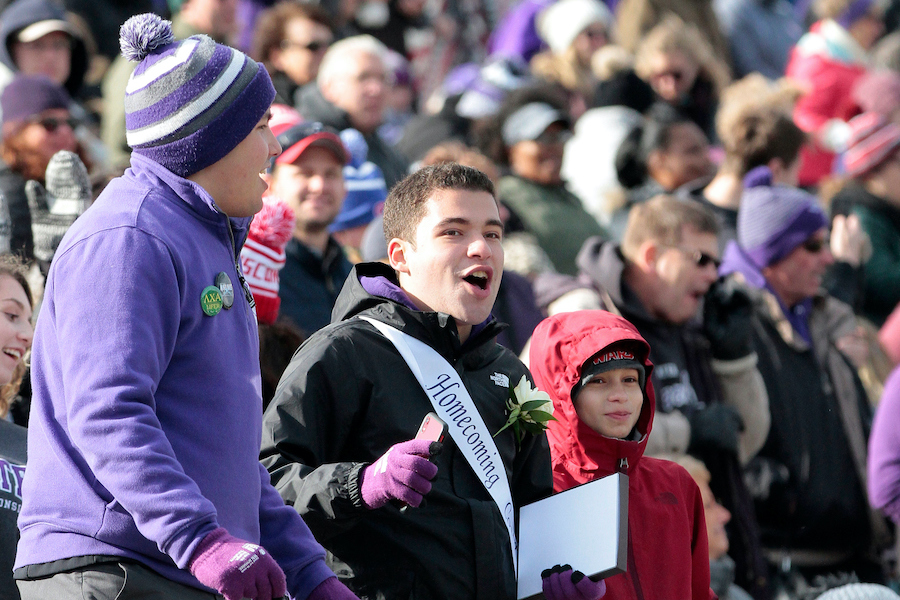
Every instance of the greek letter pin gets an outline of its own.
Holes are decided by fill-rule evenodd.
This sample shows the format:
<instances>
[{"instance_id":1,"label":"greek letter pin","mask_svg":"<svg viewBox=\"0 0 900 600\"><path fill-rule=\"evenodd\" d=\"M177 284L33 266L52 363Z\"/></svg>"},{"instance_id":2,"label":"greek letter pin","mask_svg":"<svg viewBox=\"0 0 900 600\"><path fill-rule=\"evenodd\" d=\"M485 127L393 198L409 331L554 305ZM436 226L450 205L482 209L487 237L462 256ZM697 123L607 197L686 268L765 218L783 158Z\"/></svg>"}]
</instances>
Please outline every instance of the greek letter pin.
<instances>
[{"instance_id":1,"label":"greek letter pin","mask_svg":"<svg viewBox=\"0 0 900 600\"><path fill-rule=\"evenodd\" d=\"M214 316L218 314L223 307L223 298L222 294L218 288L214 286L208 286L202 291L200 301L203 312L208 316Z\"/></svg>"}]
</instances>

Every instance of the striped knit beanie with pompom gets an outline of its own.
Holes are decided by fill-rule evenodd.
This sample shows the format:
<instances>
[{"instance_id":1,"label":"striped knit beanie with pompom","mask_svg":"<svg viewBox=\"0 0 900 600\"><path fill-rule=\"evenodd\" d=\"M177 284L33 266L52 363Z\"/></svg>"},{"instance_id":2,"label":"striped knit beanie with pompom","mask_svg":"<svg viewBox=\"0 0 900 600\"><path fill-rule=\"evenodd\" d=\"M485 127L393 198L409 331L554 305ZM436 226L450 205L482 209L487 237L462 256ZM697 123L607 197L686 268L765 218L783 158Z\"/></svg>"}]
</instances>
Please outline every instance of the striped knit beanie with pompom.
<instances>
[{"instance_id":1,"label":"striped knit beanie with pompom","mask_svg":"<svg viewBox=\"0 0 900 600\"><path fill-rule=\"evenodd\" d=\"M126 140L135 153L145 156L181 177L187 177L217 162L247 137L269 108L275 96L275 90L265 68L239 51L217 43L205 35L196 35L176 42L169 22L152 13L133 16L120 29L120 45L123 57L139 63L128 81L125 98Z\"/></svg>"}]
</instances>

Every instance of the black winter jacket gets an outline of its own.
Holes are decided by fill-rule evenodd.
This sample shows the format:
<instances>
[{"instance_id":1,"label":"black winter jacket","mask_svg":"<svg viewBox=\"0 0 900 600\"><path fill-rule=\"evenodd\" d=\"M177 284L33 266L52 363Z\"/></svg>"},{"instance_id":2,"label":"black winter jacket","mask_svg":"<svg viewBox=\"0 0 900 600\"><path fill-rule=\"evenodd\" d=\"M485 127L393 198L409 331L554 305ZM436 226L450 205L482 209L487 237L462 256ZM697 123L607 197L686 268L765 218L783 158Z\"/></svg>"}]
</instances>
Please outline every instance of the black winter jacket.
<instances>
[{"instance_id":1,"label":"black winter jacket","mask_svg":"<svg viewBox=\"0 0 900 600\"><path fill-rule=\"evenodd\" d=\"M461 346L454 320L446 314L416 311L394 301L368 294L358 279L362 277L385 277L397 284L392 269L380 263L364 263L354 267L336 303L332 323L309 338L292 359L264 416L261 459L272 475L272 482L289 504L294 506L329 553L330 566L361 599L454 599L515 600L516 589L507 531L499 510L448 435L436 460L438 475L424 505L401 512L393 503L372 511L363 507L359 490L360 470L380 457L391 445L413 438L422 419L432 408L430 401L393 345L369 323L355 317L362 314L389 324L431 345L457 369L490 431L497 432L507 420L505 404L509 391L502 383L514 386L528 370L513 354L493 341L500 327L493 319ZM551 494L552 480L548 443L544 435L525 438L519 451L510 430L494 439L505 466L516 507Z\"/></svg>"}]
</instances>

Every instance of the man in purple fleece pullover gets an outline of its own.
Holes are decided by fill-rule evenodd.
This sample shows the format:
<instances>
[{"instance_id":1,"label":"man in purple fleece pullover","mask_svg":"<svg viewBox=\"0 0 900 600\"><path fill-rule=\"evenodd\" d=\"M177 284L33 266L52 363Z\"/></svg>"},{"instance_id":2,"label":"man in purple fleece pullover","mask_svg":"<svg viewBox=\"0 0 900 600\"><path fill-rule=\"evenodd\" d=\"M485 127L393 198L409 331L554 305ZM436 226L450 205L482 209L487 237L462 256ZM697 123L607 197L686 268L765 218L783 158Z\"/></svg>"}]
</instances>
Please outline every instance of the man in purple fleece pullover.
<instances>
[{"instance_id":1,"label":"man in purple fleece pullover","mask_svg":"<svg viewBox=\"0 0 900 600\"><path fill-rule=\"evenodd\" d=\"M125 57L139 62L125 93L127 140L133 151L130 170L107 187L91 208L75 223L59 247L49 274L33 352L33 402L15 574L23 599L106 598L268 600L290 594L298 600L351 600L356 597L326 568L324 552L295 511L285 506L257 459L261 438L261 401L257 330L253 300L240 269L239 251L266 186L259 175L281 148L267 125L275 90L263 66L203 35L176 42L168 23L152 15L138 15L122 26L121 45Z\"/></svg>"}]
</instances>

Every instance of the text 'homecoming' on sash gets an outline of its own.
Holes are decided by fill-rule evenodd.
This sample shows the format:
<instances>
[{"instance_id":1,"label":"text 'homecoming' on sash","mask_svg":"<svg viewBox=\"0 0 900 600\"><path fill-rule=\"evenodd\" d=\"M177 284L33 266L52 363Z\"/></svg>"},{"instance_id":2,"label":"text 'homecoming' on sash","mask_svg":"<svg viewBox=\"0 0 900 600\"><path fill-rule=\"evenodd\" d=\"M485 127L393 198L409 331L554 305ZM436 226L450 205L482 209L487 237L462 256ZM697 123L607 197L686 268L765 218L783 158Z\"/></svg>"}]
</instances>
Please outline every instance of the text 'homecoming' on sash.
<instances>
[{"instance_id":1,"label":"text 'homecoming' on sash","mask_svg":"<svg viewBox=\"0 0 900 600\"><path fill-rule=\"evenodd\" d=\"M507 527L510 538L513 566L517 569L517 542L515 533L514 508L505 468L492 437L459 375L443 357L428 345L384 323L368 317L359 317L370 323L395 346L428 396L436 413L448 426L448 432L467 461L498 507Z\"/></svg>"}]
</instances>

